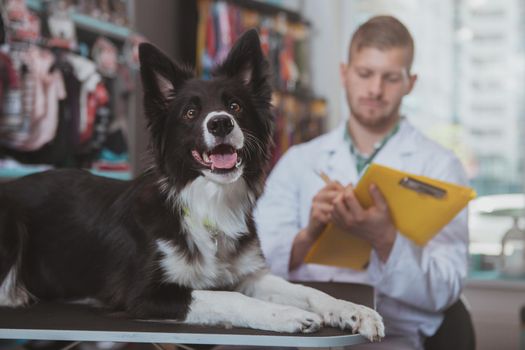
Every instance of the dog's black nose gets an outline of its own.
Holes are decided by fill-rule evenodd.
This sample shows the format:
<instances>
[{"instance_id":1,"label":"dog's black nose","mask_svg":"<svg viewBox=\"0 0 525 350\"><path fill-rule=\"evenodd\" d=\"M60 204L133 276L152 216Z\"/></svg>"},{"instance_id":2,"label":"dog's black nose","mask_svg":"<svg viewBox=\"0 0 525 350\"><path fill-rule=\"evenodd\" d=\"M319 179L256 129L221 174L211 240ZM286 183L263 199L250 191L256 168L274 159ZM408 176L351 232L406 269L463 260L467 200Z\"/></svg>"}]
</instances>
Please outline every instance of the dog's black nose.
<instances>
[{"instance_id":1,"label":"dog's black nose","mask_svg":"<svg viewBox=\"0 0 525 350\"><path fill-rule=\"evenodd\" d=\"M207 124L207 127L210 133L215 136L222 137L226 136L232 131L234 127L234 123L230 116L223 115L218 115L210 119Z\"/></svg>"}]
</instances>

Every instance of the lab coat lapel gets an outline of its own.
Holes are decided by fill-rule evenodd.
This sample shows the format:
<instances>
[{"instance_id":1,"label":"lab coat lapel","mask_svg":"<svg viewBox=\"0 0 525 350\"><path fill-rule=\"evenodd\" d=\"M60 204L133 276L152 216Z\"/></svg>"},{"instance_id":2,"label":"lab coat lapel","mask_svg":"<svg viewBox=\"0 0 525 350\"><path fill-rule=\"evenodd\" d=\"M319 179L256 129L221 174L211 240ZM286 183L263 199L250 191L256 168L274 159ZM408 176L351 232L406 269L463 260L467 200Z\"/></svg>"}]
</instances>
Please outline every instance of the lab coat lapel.
<instances>
[{"instance_id":1,"label":"lab coat lapel","mask_svg":"<svg viewBox=\"0 0 525 350\"><path fill-rule=\"evenodd\" d=\"M336 180L345 186L350 183L356 184L358 176L353 157L351 155L348 143L344 139L344 129L346 126L346 120L330 133L333 133L329 139L330 140L323 145L323 152L324 156L319 170L324 171L332 180Z\"/></svg>"},{"instance_id":2,"label":"lab coat lapel","mask_svg":"<svg viewBox=\"0 0 525 350\"><path fill-rule=\"evenodd\" d=\"M392 168L405 171L410 168L410 163L412 160L417 148L413 135L414 129L406 119L403 119L400 123L400 127L398 131L384 146L382 150L378 153L374 162L379 163Z\"/></svg>"}]
</instances>

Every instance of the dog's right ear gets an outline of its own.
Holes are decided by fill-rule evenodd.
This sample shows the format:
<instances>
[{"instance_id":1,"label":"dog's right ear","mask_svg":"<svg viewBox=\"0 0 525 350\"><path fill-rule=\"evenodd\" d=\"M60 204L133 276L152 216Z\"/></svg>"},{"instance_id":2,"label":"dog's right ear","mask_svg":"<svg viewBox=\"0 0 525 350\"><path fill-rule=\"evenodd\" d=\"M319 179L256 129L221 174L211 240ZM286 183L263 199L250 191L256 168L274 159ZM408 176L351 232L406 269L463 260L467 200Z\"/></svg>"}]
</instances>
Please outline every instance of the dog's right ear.
<instances>
[{"instance_id":1,"label":"dog's right ear","mask_svg":"<svg viewBox=\"0 0 525 350\"><path fill-rule=\"evenodd\" d=\"M168 110L170 102L174 99L178 91L185 81L193 77L193 73L188 69L180 67L172 61L161 51L153 45L148 43L140 43L139 48L140 71L144 94L144 104L146 115L150 124L155 123L157 118L162 118Z\"/></svg>"}]
</instances>

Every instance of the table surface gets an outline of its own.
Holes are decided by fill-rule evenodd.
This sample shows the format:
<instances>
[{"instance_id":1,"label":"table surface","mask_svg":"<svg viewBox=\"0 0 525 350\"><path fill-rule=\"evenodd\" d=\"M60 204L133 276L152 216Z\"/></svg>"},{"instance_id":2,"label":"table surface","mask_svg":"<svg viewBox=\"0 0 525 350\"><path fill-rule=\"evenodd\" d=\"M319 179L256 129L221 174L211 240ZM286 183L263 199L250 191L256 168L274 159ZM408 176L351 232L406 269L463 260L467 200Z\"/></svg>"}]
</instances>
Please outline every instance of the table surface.
<instances>
[{"instance_id":1,"label":"table surface","mask_svg":"<svg viewBox=\"0 0 525 350\"><path fill-rule=\"evenodd\" d=\"M106 341L144 343L212 344L225 345L284 346L305 347L334 347L358 344L368 342L364 337L334 328L326 327L313 334L291 334L240 328L230 328L195 326L176 323L167 323L132 320L105 310L77 304L49 303L45 302L23 309L0 308L0 339L62 340L75 341ZM305 284L324 291L337 298L344 299L370 307L374 306L373 288L361 284L323 282L310 282Z\"/></svg>"},{"instance_id":2,"label":"table surface","mask_svg":"<svg viewBox=\"0 0 525 350\"><path fill-rule=\"evenodd\" d=\"M525 278L515 278L502 276L500 272L496 270L485 270L487 271L470 270L466 285L468 287L480 288L489 289L500 289L525 291Z\"/></svg>"}]
</instances>

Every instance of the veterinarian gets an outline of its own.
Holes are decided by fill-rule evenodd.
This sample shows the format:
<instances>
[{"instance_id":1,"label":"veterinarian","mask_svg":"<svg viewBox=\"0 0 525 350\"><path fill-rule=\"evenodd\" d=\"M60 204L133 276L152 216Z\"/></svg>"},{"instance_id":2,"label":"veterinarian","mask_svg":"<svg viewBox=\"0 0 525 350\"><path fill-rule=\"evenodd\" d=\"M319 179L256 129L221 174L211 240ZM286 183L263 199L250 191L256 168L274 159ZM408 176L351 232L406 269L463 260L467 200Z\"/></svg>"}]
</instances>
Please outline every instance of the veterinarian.
<instances>
[{"instance_id":1,"label":"veterinarian","mask_svg":"<svg viewBox=\"0 0 525 350\"><path fill-rule=\"evenodd\" d=\"M382 343L364 345L363 349L422 349L425 338L434 334L443 320L442 312L459 298L467 273L468 240L467 215L465 209L424 247L419 247L396 231L390 216L388 206L378 188L371 187L370 192L375 204L365 211L353 195L353 189L368 164L375 162L404 171L464 185L468 182L461 164L453 154L427 138L399 113L402 99L412 91L417 77L411 71L414 52L413 40L407 28L394 17L380 16L371 19L359 27L350 42L348 62L341 64L340 72L350 112L348 118L336 129L309 142L292 147L280 160L269 176L264 193L259 202L255 216L264 253L272 272L291 280L353 282L370 284L376 289L377 310L384 318L387 337ZM367 270L361 271L303 263L304 257L327 224L332 221L347 231L368 241L373 248ZM332 181L326 185L318 175L323 171Z\"/></svg>"}]
</instances>

